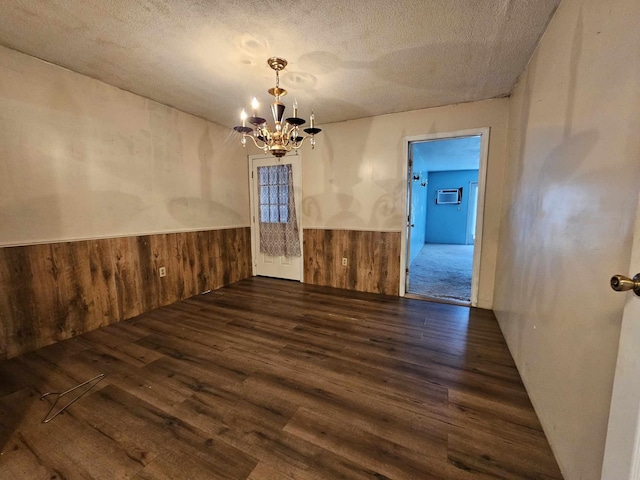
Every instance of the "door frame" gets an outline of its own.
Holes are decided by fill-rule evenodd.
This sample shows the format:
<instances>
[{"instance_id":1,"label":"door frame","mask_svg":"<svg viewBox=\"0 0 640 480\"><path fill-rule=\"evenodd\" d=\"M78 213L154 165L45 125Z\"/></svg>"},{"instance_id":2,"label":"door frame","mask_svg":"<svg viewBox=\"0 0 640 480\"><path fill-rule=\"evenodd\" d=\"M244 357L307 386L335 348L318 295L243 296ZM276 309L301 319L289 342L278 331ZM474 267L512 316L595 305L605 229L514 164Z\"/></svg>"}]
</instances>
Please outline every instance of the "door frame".
<instances>
[{"instance_id":1,"label":"door frame","mask_svg":"<svg viewBox=\"0 0 640 480\"><path fill-rule=\"evenodd\" d=\"M479 276L481 263L482 241L484 218L484 208L490 127L481 127L479 128L408 136L403 138L403 169L403 173L406 180L404 187L405 215L406 222L401 239L400 264L400 283L399 288L400 296L405 296L406 292L408 244L410 232L411 201L410 203L412 170L411 161L411 144L425 141L474 136L481 136L480 159L478 177L478 196L476 224L476 240L474 246L474 251L472 268L471 307L477 307L478 299Z\"/></svg>"},{"instance_id":2,"label":"door frame","mask_svg":"<svg viewBox=\"0 0 640 480\"><path fill-rule=\"evenodd\" d=\"M470 225L472 221L477 221L478 201L479 189L479 185L477 181L473 182L469 182L469 191L468 189L469 201L467 211L467 230L465 233L465 238L468 245L475 245L475 239L472 235L471 239L471 243L469 243L470 231L471 230ZM475 215L471 215L472 206L475 211ZM475 198L473 194L475 189ZM474 236L475 234L475 227L474 229Z\"/></svg>"},{"instance_id":3,"label":"door frame","mask_svg":"<svg viewBox=\"0 0 640 480\"><path fill-rule=\"evenodd\" d=\"M304 250L302 220L302 203L303 193L302 189L303 169L303 165L301 152L295 151L278 158L270 154L257 154L248 156L249 175L248 176L250 206L251 254L252 276L257 276L257 258L259 251L259 243L256 226L256 221L257 215L254 191L254 182L257 180L253 178L254 162L258 160L272 159L276 162L284 162L286 158L293 164L293 156L296 160L296 167L299 172L300 184L297 186L294 180L294 190L297 196L300 200L299 204L296 203L296 211L298 223L301 255L299 278L301 283L304 283Z\"/></svg>"}]
</instances>

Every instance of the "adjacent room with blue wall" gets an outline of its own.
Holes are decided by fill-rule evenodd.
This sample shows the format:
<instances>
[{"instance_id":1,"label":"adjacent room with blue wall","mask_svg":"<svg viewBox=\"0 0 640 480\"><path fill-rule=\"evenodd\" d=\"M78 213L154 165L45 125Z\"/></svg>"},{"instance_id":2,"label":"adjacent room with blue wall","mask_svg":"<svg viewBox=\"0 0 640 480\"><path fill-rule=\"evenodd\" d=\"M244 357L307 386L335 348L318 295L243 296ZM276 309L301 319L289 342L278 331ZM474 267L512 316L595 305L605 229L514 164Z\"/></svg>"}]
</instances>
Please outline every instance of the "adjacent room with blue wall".
<instances>
[{"instance_id":1,"label":"adjacent room with blue wall","mask_svg":"<svg viewBox=\"0 0 640 480\"><path fill-rule=\"evenodd\" d=\"M470 302L470 297L475 221L477 213L477 190L481 140L478 136L434 140L412 144L411 206L409 254L409 292L431 298L461 302Z\"/></svg>"}]
</instances>

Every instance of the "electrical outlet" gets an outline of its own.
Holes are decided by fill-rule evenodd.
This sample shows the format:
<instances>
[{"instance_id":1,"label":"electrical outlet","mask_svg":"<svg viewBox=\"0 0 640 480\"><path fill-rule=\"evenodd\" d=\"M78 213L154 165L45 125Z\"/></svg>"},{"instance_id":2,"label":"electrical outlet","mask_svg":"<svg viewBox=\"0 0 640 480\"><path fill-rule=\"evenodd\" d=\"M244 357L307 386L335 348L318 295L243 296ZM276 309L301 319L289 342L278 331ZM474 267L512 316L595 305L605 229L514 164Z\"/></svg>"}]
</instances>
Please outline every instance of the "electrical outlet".
<instances>
[{"instance_id":1,"label":"electrical outlet","mask_svg":"<svg viewBox=\"0 0 640 480\"><path fill-rule=\"evenodd\" d=\"M346 266L348 265L348 261L346 257L343 257L342 260L342 266Z\"/></svg>"},{"instance_id":2,"label":"electrical outlet","mask_svg":"<svg viewBox=\"0 0 640 480\"><path fill-rule=\"evenodd\" d=\"M161 277L165 277L167 273L166 272L166 267L160 267L159 270L159 276Z\"/></svg>"}]
</instances>

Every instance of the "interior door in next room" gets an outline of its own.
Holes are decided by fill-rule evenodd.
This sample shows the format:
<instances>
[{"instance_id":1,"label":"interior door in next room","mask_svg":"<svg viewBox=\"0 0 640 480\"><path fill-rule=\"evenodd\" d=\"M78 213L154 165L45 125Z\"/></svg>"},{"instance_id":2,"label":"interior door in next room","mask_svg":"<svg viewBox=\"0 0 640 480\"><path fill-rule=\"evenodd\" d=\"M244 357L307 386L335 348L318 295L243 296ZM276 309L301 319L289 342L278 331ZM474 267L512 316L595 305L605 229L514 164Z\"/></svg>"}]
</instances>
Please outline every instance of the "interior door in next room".
<instances>
[{"instance_id":1,"label":"interior door in next room","mask_svg":"<svg viewBox=\"0 0 640 480\"><path fill-rule=\"evenodd\" d=\"M301 206L302 192L302 168L301 157L298 153L278 158L271 156L252 156L250 160L251 168L251 188L252 224L252 262L254 275L302 281L303 272L302 253ZM285 241L284 250L277 250L283 254L274 253L274 244ZM282 235L287 235L284 241ZM296 250L296 241L299 246Z\"/></svg>"}]
</instances>

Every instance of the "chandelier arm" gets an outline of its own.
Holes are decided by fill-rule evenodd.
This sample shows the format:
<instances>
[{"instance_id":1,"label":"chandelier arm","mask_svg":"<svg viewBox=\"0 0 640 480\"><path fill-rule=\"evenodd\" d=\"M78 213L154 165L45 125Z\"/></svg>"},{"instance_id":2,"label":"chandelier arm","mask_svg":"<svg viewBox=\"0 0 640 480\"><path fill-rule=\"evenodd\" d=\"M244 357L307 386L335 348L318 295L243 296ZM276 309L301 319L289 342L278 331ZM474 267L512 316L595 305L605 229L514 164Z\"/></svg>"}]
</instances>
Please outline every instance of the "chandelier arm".
<instances>
[{"instance_id":1,"label":"chandelier arm","mask_svg":"<svg viewBox=\"0 0 640 480\"><path fill-rule=\"evenodd\" d=\"M298 144L297 142L292 145L292 149L297 150L303 146L304 142L304 140L314 138L314 135L306 135L302 137Z\"/></svg>"},{"instance_id":2,"label":"chandelier arm","mask_svg":"<svg viewBox=\"0 0 640 480\"><path fill-rule=\"evenodd\" d=\"M243 132L243 137L247 138L247 137L251 139L255 146L259 149L263 149L267 146L266 143L262 146L259 145L254 135L250 134L244 134Z\"/></svg>"},{"instance_id":3,"label":"chandelier arm","mask_svg":"<svg viewBox=\"0 0 640 480\"><path fill-rule=\"evenodd\" d=\"M267 146L272 143L273 139L272 133L268 127L264 126L254 131L254 136L265 145L261 146L263 147L258 146L258 148L264 148L264 146ZM262 136L262 139L258 138Z\"/></svg>"},{"instance_id":4,"label":"chandelier arm","mask_svg":"<svg viewBox=\"0 0 640 480\"><path fill-rule=\"evenodd\" d=\"M296 149L302 147L303 144L305 140L309 138L313 138L313 135L304 135L299 142L294 143L299 146L295 147Z\"/></svg>"},{"instance_id":5,"label":"chandelier arm","mask_svg":"<svg viewBox=\"0 0 640 480\"><path fill-rule=\"evenodd\" d=\"M285 138L287 143L289 143L289 139L292 132L294 132L294 128L292 128L292 126L285 121L285 124L282 131L283 133L283 138Z\"/></svg>"},{"instance_id":6,"label":"chandelier arm","mask_svg":"<svg viewBox=\"0 0 640 480\"><path fill-rule=\"evenodd\" d=\"M297 141L299 131L297 127L298 126L291 126L291 127L286 133L286 141L287 145L292 145L295 149L300 148L296 146L301 144L303 143Z\"/></svg>"},{"instance_id":7,"label":"chandelier arm","mask_svg":"<svg viewBox=\"0 0 640 480\"><path fill-rule=\"evenodd\" d=\"M313 138L315 135L304 135L299 142L292 141L287 136L285 141L284 137L283 140L282 145L288 152L292 151L296 151L303 147L304 141L309 138ZM249 137L257 148L262 150L266 153L270 152L269 143L265 142L260 142L264 144L261 146L253 135L249 134L243 134L243 137Z\"/></svg>"}]
</instances>

